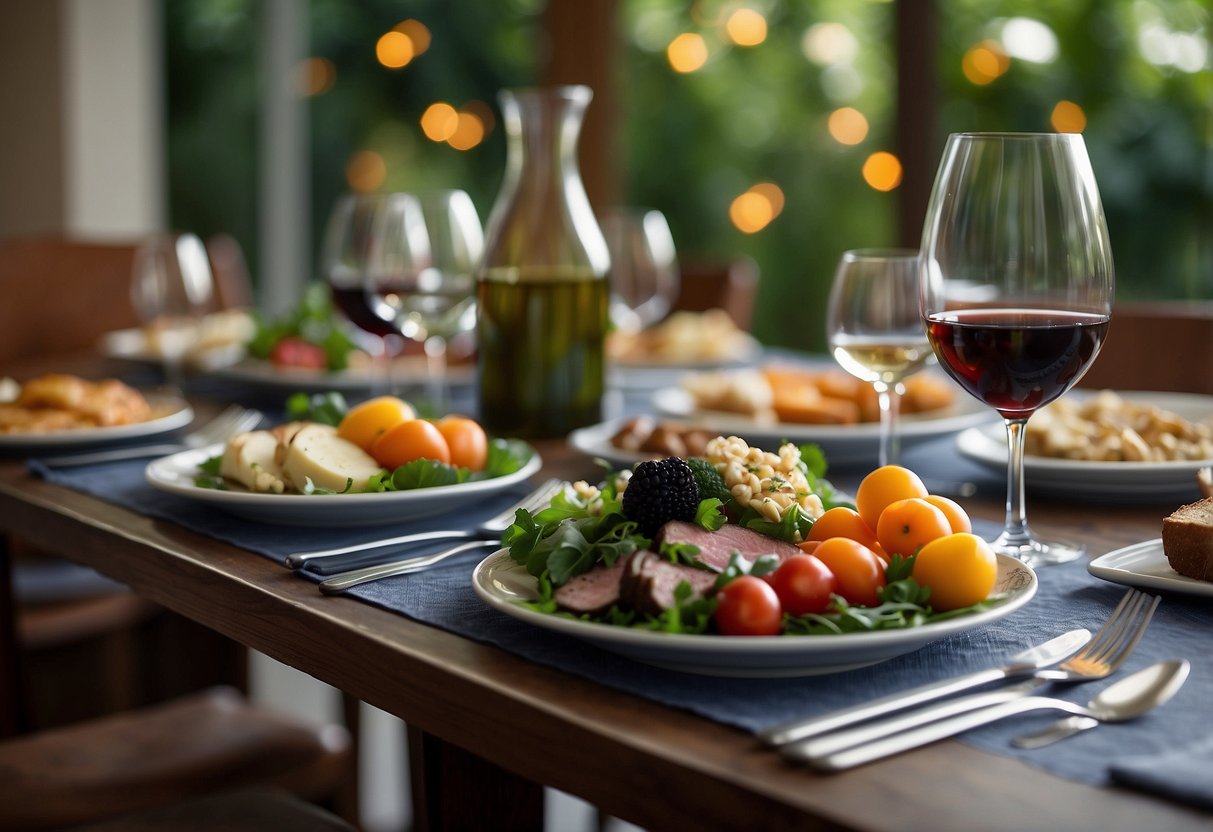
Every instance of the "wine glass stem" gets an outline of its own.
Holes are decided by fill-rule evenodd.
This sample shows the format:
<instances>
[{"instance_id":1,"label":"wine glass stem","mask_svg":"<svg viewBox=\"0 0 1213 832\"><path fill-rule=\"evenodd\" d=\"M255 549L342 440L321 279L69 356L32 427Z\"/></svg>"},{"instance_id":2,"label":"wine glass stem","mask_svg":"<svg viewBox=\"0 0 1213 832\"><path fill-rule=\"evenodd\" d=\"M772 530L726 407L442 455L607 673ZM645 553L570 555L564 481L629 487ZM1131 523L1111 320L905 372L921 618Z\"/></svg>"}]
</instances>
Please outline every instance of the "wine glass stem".
<instances>
[{"instance_id":1,"label":"wine glass stem","mask_svg":"<svg viewBox=\"0 0 1213 832\"><path fill-rule=\"evenodd\" d=\"M432 335L424 341L424 348L426 356L427 382L427 393L434 411L438 415L444 415L447 409L446 396L446 381L447 347L445 338L436 335Z\"/></svg>"},{"instance_id":2,"label":"wine glass stem","mask_svg":"<svg viewBox=\"0 0 1213 832\"><path fill-rule=\"evenodd\" d=\"M1008 484L1005 526L999 542L1013 546L1024 546L1032 543L1032 535L1027 523L1025 501L1024 472L1024 451L1025 429L1027 418L1019 419L1004 419L1007 433L1008 449Z\"/></svg>"},{"instance_id":3,"label":"wine glass stem","mask_svg":"<svg viewBox=\"0 0 1213 832\"><path fill-rule=\"evenodd\" d=\"M880 413L880 430L879 465L898 465L900 457L900 442L898 426L901 394L905 390L900 382L889 384L878 380L874 385L877 394Z\"/></svg>"}]
</instances>

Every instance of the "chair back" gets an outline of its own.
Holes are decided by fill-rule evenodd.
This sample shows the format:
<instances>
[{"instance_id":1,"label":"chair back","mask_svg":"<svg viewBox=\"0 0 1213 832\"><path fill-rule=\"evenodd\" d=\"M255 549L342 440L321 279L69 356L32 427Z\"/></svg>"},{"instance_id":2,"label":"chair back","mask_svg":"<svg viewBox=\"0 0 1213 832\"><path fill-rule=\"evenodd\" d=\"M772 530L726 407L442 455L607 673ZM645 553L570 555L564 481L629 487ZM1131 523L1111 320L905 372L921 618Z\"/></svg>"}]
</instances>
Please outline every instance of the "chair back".
<instances>
[{"instance_id":1,"label":"chair back","mask_svg":"<svg viewBox=\"0 0 1213 832\"><path fill-rule=\"evenodd\" d=\"M1106 340L1096 360L1080 383L1081 387L1132 390L1213 394L1213 302L1168 302L1122 303L1115 306Z\"/></svg>"}]
</instances>

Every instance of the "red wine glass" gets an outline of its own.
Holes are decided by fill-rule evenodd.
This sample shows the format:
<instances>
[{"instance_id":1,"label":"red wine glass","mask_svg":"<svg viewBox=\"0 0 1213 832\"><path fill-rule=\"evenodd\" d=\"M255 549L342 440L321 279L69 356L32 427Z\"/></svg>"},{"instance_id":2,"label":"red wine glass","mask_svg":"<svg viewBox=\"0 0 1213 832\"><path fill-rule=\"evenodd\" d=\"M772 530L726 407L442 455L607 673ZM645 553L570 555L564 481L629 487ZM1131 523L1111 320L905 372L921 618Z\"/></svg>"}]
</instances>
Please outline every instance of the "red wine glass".
<instances>
[{"instance_id":1,"label":"red wine glass","mask_svg":"<svg viewBox=\"0 0 1213 832\"><path fill-rule=\"evenodd\" d=\"M1034 566L1066 562L1084 554L1084 546L1038 539L1029 527L1025 510L1023 456L1025 423L1035 411L1058 398L1080 380L1097 355L1109 326L1114 289L1114 271L1107 229L1094 175L1081 134L968 133L949 136L929 204L921 249L921 310L930 342L943 369L969 393L998 412L1005 421L1008 444L1008 488L1005 529L993 543L994 549Z\"/></svg>"}]
</instances>

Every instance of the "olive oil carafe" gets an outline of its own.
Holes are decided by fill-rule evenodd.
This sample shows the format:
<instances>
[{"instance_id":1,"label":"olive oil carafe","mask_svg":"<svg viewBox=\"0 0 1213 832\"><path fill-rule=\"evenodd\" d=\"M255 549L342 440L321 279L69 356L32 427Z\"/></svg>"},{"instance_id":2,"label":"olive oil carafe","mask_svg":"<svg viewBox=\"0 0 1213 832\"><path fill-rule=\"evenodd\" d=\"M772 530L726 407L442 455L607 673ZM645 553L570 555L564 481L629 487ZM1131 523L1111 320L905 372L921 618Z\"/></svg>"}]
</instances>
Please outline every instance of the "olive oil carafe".
<instances>
[{"instance_id":1,"label":"olive oil carafe","mask_svg":"<svg viewBox=\"0 0 1213 832\"><path fill-rule=\"evenodd\" d=\"M477 273L479 406L482 423L493 434L530 438L557 437L601 419L605 377L605 339L608 323L610 257L581 180L576 153L581 123L592 94L586 86L511 89L501 92L503 120L507 134L507 165L502 187L488 220L484 255Z\"/></svg>"}]
</instances>

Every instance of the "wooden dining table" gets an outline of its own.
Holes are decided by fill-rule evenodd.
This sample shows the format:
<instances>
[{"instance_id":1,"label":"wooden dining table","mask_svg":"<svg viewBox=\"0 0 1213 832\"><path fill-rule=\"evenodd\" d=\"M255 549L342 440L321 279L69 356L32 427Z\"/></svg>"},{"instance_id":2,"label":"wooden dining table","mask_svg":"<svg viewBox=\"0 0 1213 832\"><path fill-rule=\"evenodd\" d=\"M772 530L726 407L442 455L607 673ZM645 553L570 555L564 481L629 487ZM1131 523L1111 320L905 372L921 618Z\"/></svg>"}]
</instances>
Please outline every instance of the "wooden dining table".
<instances>
[{"instance_id":1,"label":"wooden dining table","mask_svg":"<svg viewBox=\"0 0 1213 832\"><path fill-rule=\"evenodd\" d=\"M542 785L581 797L605 813L653 830L718 829L975 830L1210 829L1213 816L1138 792L1080 784L951 740L841 774L823 775L787 763L743 731L609 688L351 598L329 597L266 557L44 480L28 471L24 458L0 457L0 534L21 536L56 554L126 583L137 593L400 718L408 725L416 829L542 829ZM1156 536L1163 511L1158 505L1107 509L1034 500L1029 504L1034 526L1041 532L1081 537L1096 554ZM600 469L561 439L536 443L545 463L539 477L592 478ZM971 498L964 503L973 516L1001 520L1002 500ZM72 369L102 374L111 368L84 357ZM197 401L200 415L217 410L222 402Z\"/></svg>"}]
</instances>

